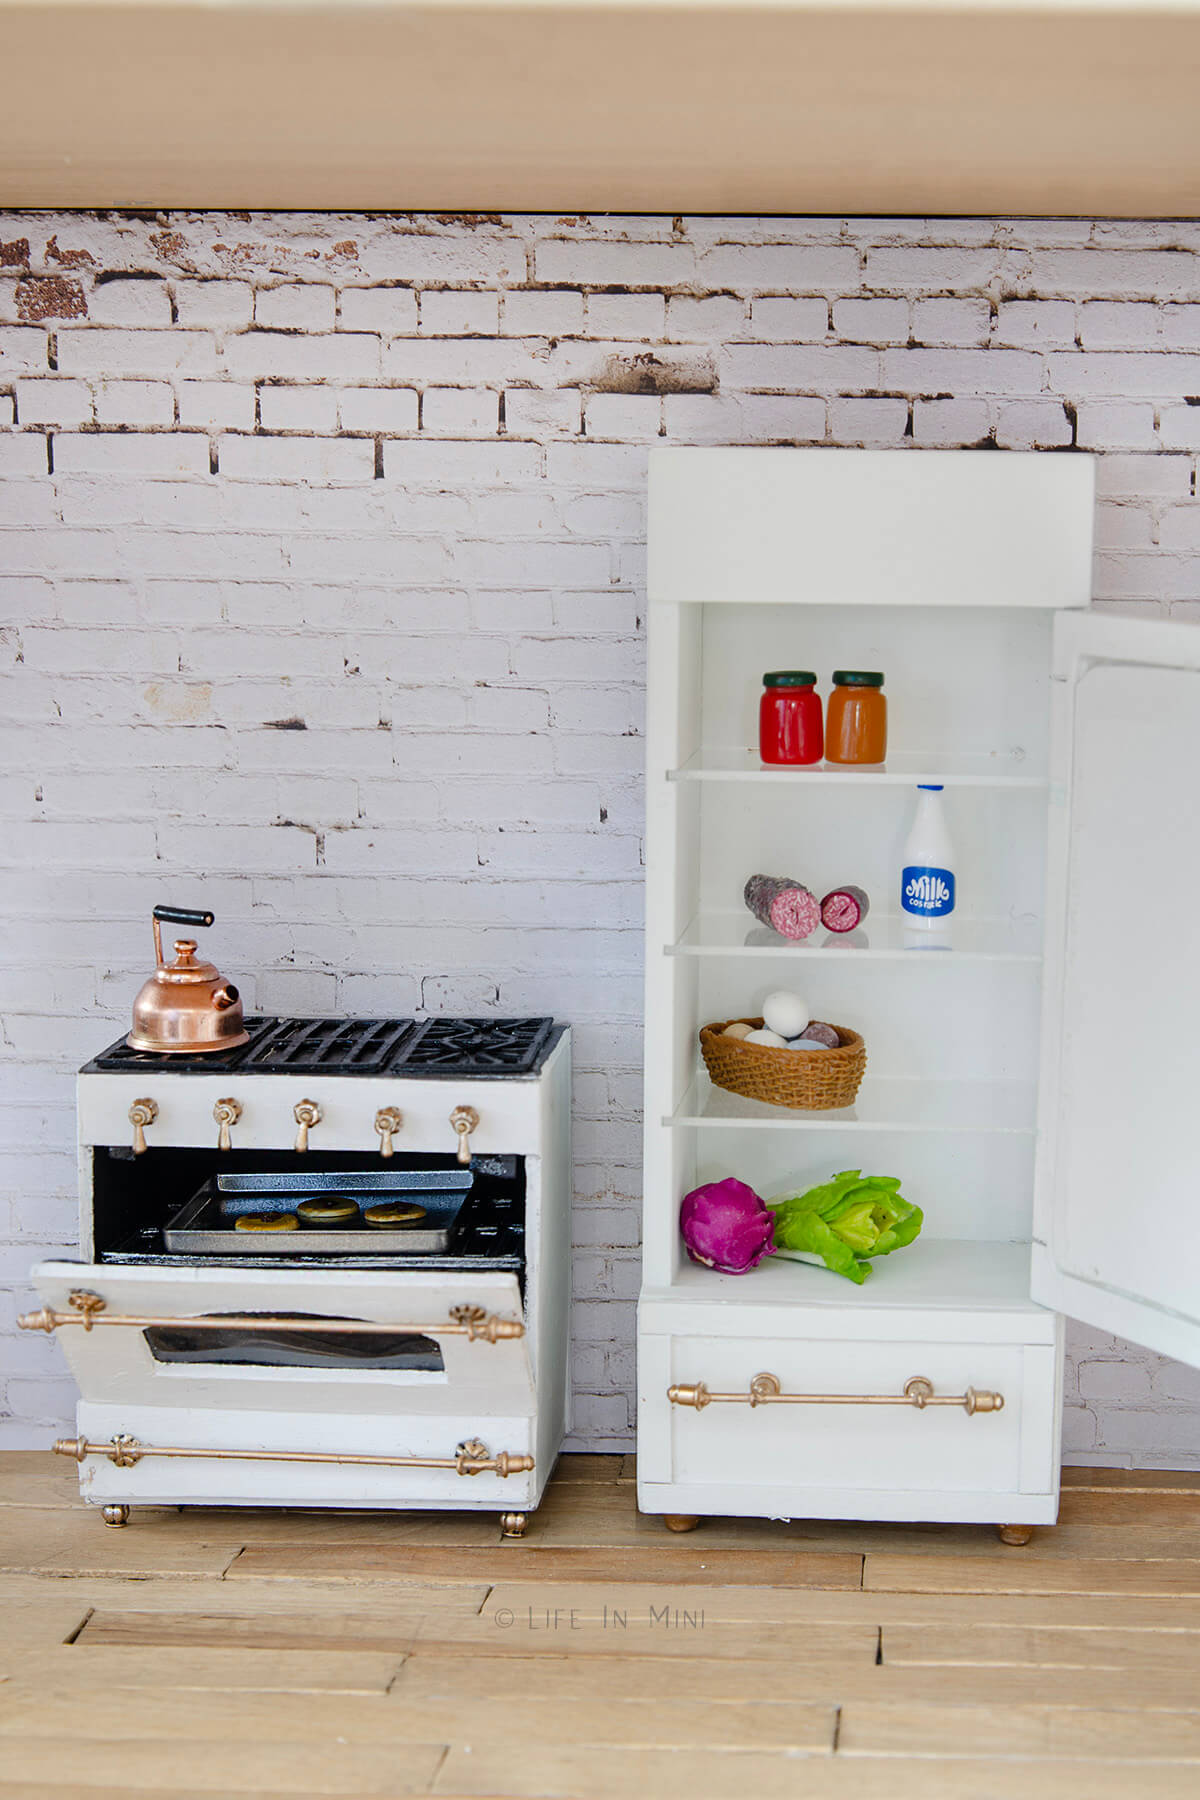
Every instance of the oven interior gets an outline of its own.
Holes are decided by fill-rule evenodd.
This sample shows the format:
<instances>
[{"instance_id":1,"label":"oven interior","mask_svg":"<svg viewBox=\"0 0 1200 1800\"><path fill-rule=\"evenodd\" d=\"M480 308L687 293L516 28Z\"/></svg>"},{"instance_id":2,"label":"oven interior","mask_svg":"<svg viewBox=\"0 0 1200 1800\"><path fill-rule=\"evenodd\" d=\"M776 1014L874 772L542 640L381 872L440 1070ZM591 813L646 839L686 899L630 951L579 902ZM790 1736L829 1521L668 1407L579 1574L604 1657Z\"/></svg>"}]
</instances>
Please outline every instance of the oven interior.
<instances>
[{"instance_id":1,"label":"oven interior","mask_svg":"<svg viewBox=\"0 0 1200 1800\"><path fill-rule=\"evenodd\" d=\"M375 1152L224 1151L202 1148L150 1147L140 1156L123 1146L93 1149L93 1228L96 1260L104 1263L176 1266L263 1267L261 1254L169 1249L164 1232L203 1190L215 1191L218 1176L301 1176L323 1189L334 1175L446 1174L449 1184L464 1173L453 1154L411 1153L384 1163ZM523 1278L526 1178L524 1157L490 1156L471 1159L471 1181L445 1248L430 1252L405 1249L399 1232L395 1250L363 1252L305 1248L306 1233L297 1233L284 1253L271 1255L271 1267L393 1269L504 1270Z\"/></svg>"}]
</instances>

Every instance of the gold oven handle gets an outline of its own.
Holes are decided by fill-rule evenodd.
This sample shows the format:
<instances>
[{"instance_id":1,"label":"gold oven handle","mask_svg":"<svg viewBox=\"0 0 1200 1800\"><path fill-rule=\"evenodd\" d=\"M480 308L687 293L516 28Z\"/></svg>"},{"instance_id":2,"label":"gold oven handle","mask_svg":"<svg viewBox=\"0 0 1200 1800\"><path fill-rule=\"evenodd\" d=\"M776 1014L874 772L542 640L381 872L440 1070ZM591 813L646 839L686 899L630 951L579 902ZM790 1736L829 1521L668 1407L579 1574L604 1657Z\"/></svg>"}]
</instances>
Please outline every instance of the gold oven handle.
<instances>
[{"instance_id":1,"label":"gold oven handle","mask_svg":"<svg viewBox=\"0 0 1200 1800\"><path fill-rule=\"evenodd\" d=\"M1002 1411L1005 1397L997 1392L968 1388L960 1395L936 1395L932 1382L921 1376L910 1378L900 1395L791 1394L782 1392L779 1377L764 1371L754 1378L746 1392L711 1392L703 1382L671 1385L666 1392L671 1404L700 1410L713 1403L747 1404L752 1407L771 1404L812 1405L907 1406L920 1410L933 1406L960 1407L969 1415Z\"/></svg>"},{"instance_id":2,"label":"gold oven handle","mask_svg":"<svg viewBox=\"0 0 1200 1800\"><path fill-rule=\"evenodd\" d=\"M465 1336L469 1341L495 1343L502 1340L522 1338L525 1334L524 1322L488 1314L483 1307L466 1304L451 1306L449 1322L419 1324L366 1320L319 1319L283 1315L155 1316L111 1314L101 1296L77 1290L69 1296L70 1313L48 1308L18 1316L18 1329L51 1333L64 1326L79 1325L90 1332L96 1325L148 1328L186 1325L191 1330L288 1330L349 1335L385 1333L437 1336Z\"/></svg>"},{"instance_id":3,"label":"gold oven handle","mask_svg":"<svg viewBox=\"0 0 1200 1800\"><path fill-rule=\"evenodd\" d=\"M531 1456L500 1451L493 1456L481 1439L471 1439L457 1445L453 1458L367 1455L311 1451L275 1451L233 1448L159 1446L145 1445L131 1435L119 1434L107 1443L91 1442L85 1438L56 1440L53 1453L70 1457L81 1463L89 1456L104 1456L119 1468L130 1468L147 1457L433 1469L445 1469L465 1477L492 1472L501 1478L530 1471L536 1466Z\"/></svg>"}]
</instances>

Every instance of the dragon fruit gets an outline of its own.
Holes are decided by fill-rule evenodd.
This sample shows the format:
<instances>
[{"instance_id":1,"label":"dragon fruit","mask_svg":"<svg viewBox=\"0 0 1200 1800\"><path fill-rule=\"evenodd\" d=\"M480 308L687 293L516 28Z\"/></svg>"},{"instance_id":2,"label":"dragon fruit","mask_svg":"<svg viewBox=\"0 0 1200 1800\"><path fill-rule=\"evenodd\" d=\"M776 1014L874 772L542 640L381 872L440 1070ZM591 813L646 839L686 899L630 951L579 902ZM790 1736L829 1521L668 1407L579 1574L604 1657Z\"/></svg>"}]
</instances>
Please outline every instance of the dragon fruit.
<instances>
[{"instance_id":1,"label":"dragon fruit","mask_svg":"<svg viewBox=\"0 0 1200 1800\"><path fill-rule=\"evenodd\" d=\"M700 1186L686 1195L681 1204L680 1231L691 1259L721 1272L736 1274L746 1273L774 1251L775 1214L750 1187L733 1177Z\"/></svg>"}]
</instances>

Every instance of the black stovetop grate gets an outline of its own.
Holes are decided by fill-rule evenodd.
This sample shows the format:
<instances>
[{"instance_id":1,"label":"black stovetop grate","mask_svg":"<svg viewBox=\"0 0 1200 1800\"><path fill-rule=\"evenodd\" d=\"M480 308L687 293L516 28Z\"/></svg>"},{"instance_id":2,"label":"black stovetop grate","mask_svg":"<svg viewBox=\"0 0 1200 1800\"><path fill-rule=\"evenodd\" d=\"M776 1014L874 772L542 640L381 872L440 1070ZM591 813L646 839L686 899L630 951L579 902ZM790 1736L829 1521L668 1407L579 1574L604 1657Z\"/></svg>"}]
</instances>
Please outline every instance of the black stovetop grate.
<instances>
[{"instance_id":1,"label":"black stovetop grate","mask_svg":"<svg viewBox=\"0 0 1200 1800\"><path fill-rule=\"evenodd\" d=\"M317 1020L285 1019L268 1022L270 1028L245 1046L240 1068L271 1072L333 1070L346 1073L384 1071L394 1066L402 1058L403 1046L419 1028L412 1020Z\"/></svg>"},{"instance_id":2,"label":"black stovetop grate","mask_svg":"<svg viewBox=\"0 0 1200 1800\"><path fill-rule=\"evenodd\" d=\"M469 1065L487 1073L502 1073L529 1068L535 1064L554 1026L550 1018L522 1019L434 1019L417 1026L418 1035L404 1050L402 1065L405 1072L459 1072Z\"/></svg>"},{"instance_id":3,"label":"black stovetop grate","mask_svg":"<svg viewBox=\"0 0 1200 1800\"><path fill-rule=\"evenodd\" d=\"M401 1074L411 1077L446 1075L482 1077L529 1074L537 1070L548 1051L555 1028L552 1018L494 1018L413 1020L252 1018L246 1021L249 1042L228 1050L189 1056L169 1055L133 1050L121 1039L97 1056L82 1072L115 1072L151 1069L166 1073L245 1071L262 1073Z\"/></svg>"}]
</instances>

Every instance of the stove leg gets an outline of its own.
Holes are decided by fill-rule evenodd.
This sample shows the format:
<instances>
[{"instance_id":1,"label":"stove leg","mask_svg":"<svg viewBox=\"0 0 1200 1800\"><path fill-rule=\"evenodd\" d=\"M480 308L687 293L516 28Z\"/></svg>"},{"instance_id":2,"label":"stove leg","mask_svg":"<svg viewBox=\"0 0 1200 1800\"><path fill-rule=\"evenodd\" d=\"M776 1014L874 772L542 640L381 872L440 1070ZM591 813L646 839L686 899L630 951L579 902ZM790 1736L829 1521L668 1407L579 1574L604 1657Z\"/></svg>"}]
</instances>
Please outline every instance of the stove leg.
<instances>
[{"instance_id":1,"label":"stove leg","mask_svg":"<svg viewBox=\"0 0 1200 1800\"><path fill-rule=\"evenodd\" d=\"M503 1537L516 1539L524 1536L527 1530L528 1518L526 1514L521 1512L509 1512L501 1515L500 1521Z\"/></svg>"},{"instance_id":2,"label":"stove leg","mask_svg":"<svg viewBox=\"0 0 1200 1800\"><path fill-rule=\"evenodd\" d=\"M663 1517L666 1528L675 1533L685 1533L696 1529L700 1522L698 1515L674 1514L665 1514Z\"/></svg>"},{"instance_id":3,"label":"stove leg","mask_svg":"<svg viewBox=\"0 0 1200 1800\"><path fill-rule=\"evenodd\" d=\"M1021 1524L997 1525L997 1533L1000 1541L1007 1546L1019 1547L1027 1545L1033 1537L1034 1527L1030 1525Z\"/></svg>"},{"instance_id":4,"label":"stove leg","mask_svg":"<svg viewBox=\"0 0 1200 1800\"><path fill-rule=\"evenodd\" d=\"M102 1510L102 1516L106 1525L112 1527L123 1527L128 1524L130 1516L130 1508L128 1504L106 1504Z\"/></svg>"}]
</instances>

